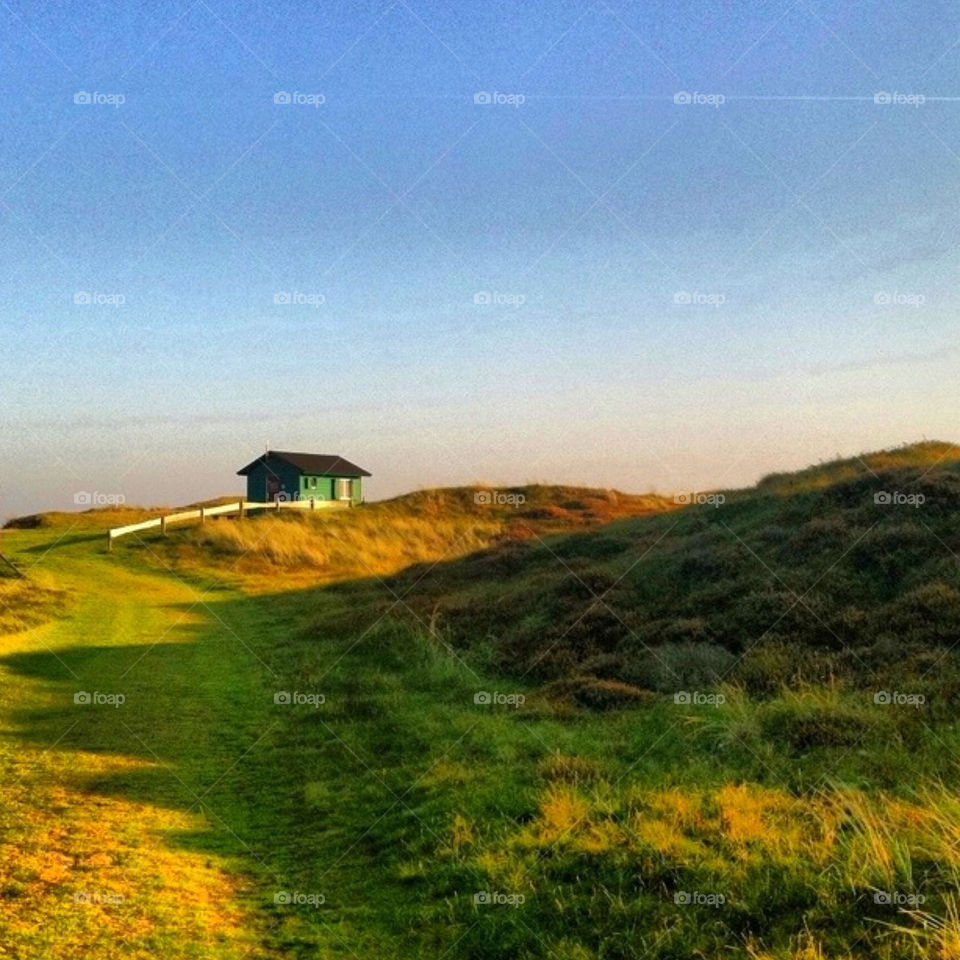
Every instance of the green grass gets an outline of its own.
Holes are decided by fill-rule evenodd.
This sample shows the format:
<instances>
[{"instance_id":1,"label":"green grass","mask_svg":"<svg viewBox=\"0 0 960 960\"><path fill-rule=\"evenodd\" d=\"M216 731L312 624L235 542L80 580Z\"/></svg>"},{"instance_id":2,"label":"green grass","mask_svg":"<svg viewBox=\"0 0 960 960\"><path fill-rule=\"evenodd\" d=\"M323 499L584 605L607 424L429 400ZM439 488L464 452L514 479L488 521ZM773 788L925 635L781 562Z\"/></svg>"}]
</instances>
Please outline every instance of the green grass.
<instances>
[{"instance_id":1,"label":"green grass","mask_svg":"<svg viewBox=\"0 0 960 960\"><path fill-rule=\"evenodd\" d=\"M960 546L960 471L956 462L941 460L947 445L931 444L865 458L857 475L847 475L857 461L817 469L815 481L798 480L789 496L771 492L766 482L756 489L726 492L726 503L615 521L595 530L558 535L534 530L525 544L481 552L432 567L414 567L387 582L417 617L429 621L457 650L509 675L570 686L581 679L588 695L599 680L668 693L727 680L762 696L786 685L841 682L867 690L886 690L905 683L940 710L958 699L956 646L960 643L960 585L956 575ZM924 499L920 505L875 503L880 492ZM379 593L359 585L354 595L355 607L379 603ZM818 478L837 476L827 487ZM890 460L911 465L890 467Z\"/></svg>"},{"instance_id":2,"label":"green grass","mask_svg":"<svg viewBox=\"0 0 960 960\"><path fill-rule=\"evenodd\" d=\"M870 616L879 606L905 643L915 683L951 644L952 570L938 568L901 527L882 564L869 551L848 567L831 537L862 528L871 484L855 478L787 497L742 493L710 515L698 510L618 520L567 492L540 490L527 518L485 516L497 535L465 556L444 536L410 548L419 562L404 571L405 554L368 543L372 571L308 571L295 577L271 552L287 521L255 520L245 528L256 554L246 567L206 529L124 544L108 556L96 529L63 521L5 533L5 550L39 570L58 599L22 597L44 612L30 628L0 637L0 944L16 958L354 957L565 958L906 958L960 956L955 897L960 860L956 714L942 701L916 706L875 704L870 684L795 624L744 675L729 671L740 650L720 627L763 619L749 604L772 586L720 537L719 517L799 589L829 565ZM373 542L397 515L478 524L466 493L431 495L352 519ZM642 663L600 608L583 628L574 619L611 588L611 603L636 631L662 624L661 662L625 679L619 668ZM915 464L893 478L946 499L954 494L950 471L918 477ZM527 668L565 630L575 638L548 671ZM876 891L915 897L942 926L925 925L914 906L876 902ZM723 699L719 705L674 702L678 680ZM952 500L923 515L946 539L953 536ZM121 706L75 704L77 690L125 696ZM123 904L74 903L75 894L123 895ZM280 691L324 698L322 704L274 702ZM520 905L474 903L482 891L524 900ZM479 692L526 698L522 704L476 702ZM675 902L689 892L725 899L718 905ZM281 890L323 903L276 903ZM332 531L304 527L314 543ZM786 529L789 547L768 531Z\"/></svg>"}]
</instances>

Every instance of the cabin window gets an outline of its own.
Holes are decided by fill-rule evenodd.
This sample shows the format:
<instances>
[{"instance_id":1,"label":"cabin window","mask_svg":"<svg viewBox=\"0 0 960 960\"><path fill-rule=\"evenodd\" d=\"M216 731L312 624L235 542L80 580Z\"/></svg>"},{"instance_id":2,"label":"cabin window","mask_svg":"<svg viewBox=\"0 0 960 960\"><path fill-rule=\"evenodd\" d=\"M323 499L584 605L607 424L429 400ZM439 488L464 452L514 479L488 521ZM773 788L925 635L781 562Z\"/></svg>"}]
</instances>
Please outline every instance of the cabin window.
<instances>
[{"instance_id":1,"label":"cabin window","mask_svg":"<svg viewBox=\"0 0 960 960\"><path fill-rule=\"evenodd\" d=\"M337 479L337 495L338 499L351 499L351 479Z\"/></svg>"}]
</instances>

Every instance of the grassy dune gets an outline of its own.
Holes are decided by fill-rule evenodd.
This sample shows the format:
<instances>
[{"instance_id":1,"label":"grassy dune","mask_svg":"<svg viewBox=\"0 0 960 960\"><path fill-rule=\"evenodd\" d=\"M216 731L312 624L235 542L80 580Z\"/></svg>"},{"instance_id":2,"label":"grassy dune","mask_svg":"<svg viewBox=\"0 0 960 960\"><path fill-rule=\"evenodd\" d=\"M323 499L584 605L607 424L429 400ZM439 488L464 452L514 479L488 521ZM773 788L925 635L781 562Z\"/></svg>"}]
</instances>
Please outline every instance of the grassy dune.
<instances>
[{"instance_id":1,"label":"grassy dune","mask_svg":"<svg viewBox=\"0 0 960 960\"><path fill-rule=\"evenodd\" d=\"M957 472L946 445L928 445L835 464L727 494L723 505L674 510L672 501L551 488L526 488L519 508L476 505L470 491L432 491L331 516L220 521L170 535L123 541L109 557L96 527L59 518L6 534L5 549L41 570L65 605L44 607L48 620L0 638L0 864L0 955L22 958L243 957L466 958L847 960L959 958L960 778L955 700ZM874 504L876 489L924 494L922 507ZM76 691L124 694L123 704L76 704Z\"/></svg>"},{"instance_id":2,"label":"grassy dune","mask_svg":"<svg viewBox=\"0 0 960 960\"><path fill-rule=\"evenodd\" d=\"M439 564L504 543L579 529L591 529L619 518L643 516L677 509L672 499L654 495L638 496L611 491L564 487L524 486L500 492L523 499L519 506L476 504L473 489L428 490L350 510L309 515L264 515L242 521L225 517L165 543L150 542L151 552L185 571L235 575L248 588L275 589L278 574L297 585L388 575L419 564Z\"/></svg>"}]
</instances>

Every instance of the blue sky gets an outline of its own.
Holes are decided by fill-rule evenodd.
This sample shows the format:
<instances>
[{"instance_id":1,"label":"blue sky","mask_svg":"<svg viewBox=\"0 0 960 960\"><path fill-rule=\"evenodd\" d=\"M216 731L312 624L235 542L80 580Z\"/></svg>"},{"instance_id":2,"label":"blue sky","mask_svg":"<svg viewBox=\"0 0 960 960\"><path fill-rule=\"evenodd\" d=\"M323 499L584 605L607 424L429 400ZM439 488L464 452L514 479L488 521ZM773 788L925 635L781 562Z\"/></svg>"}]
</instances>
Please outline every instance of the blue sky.
<instances>
[{"instance_id":1,"label":"blue sky","mask_svg":"<svg viewBox=\"0 0 960 960\"><path fill-rule=\"evenodd\" d=\"M33 4L11 0L0 6L0 304L0 399L7 421L0 437L0 515L72 505L76 490L122 493L130 502L174 503L241 489L234 472L265 446L340 453L373 471L371 497L439 484L540 480L659 491L748 483L764 472L929 436L957 440L957 246L960 190L960 10L944 2L614 3L269 3Z\"/></svg>"}]
</instances>

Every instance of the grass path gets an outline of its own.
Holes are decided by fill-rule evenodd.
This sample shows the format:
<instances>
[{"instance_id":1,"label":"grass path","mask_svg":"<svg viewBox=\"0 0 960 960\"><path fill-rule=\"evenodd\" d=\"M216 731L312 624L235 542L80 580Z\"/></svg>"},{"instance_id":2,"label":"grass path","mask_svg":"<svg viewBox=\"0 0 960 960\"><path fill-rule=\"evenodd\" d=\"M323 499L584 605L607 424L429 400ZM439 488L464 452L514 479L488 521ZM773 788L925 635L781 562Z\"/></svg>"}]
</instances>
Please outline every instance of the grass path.
<instances>
[{"instance_id":1,"label":"grass path","mask_svg":"<svg viewBox=\"0 0 960 960\"><path fill-rule=\"evenodd\" d=\"M68 615L31 630L0 636L0 957L34 960L77 957L243 960L247 958L397 958L444 954L477 919L453 922L446 901L459 892L427 880L424 866L448 841L451 790L469 789L469 775L448 757L456 745L500 767L542 746L481 730L472 695L478 681L444 655L372 632L358 645L352 635L306 642L303 625L339 600L314 588L253 597L223 585L186 582L170 572L146 566L136 549L104 554L100 536L66 538L51 549L50 532L26 531L6 538L5 547L27 567L40 556L44 580L68 594ZM282 690L327 696L326 706L274 703L274 693ZM123 703L75 703L78 691L97 699L123 697ZM523 802L518 790L508 798L492 796L497 809ZM275 903L282 892L302 902ZM494 793L509 787L498 775Z\"/></svg>"},{"instance_id":2,"label":"grass path","mask_svg":"<svg viewBox=\"0 0 960 960\"><path fill-rule=\"evenodd\" d=\"M75 538L43 554L51 534L25 531L5 543L25 564L42 555L42 570L70 595L68 617L0 639L0 845L0 956L29 960L93 955L106 958L357 958L498 955L506 931L540 956L539 939L516 913L478 914L472 895L490 883L485 869L467 864L460 852L463 819L510 822L537 807L538 765L556 749L608 753L630 763L661 739L661 720L603 720L603 742L596 722L560 723L548 715L519 721L514 710L477 707L474 692L498 687L408 631L362 623L346 636L317 624L350 600L334 591L296 589L261 597L184 582L172 574L144 566L136 550L103 555L100 538ZM324 706L274 704L278 689L326 697ZM122 705L74 703L76 692L125 697ZM274 903L281 890L303 902Z\"/></svg>"},{"instance_id":3,"label":"grass path","mask_svg":"<svg viewBox=\"0 0 960 960\"><path fill-rule=\"evenodd\" d=\"M0 781L3 785L0 812L0 955L25 958L96 956L236 958L267 955L260 946L266 914L250 887L249 861L257 855L235 829L246 819L238 796L224 819L222 786L244 752L268 726L266 692L260 689L264 672L234 626L219 624L200 591L171 577L129 569L100 552L100 543L81 540L55 549L43 556L42 567L75 601L68 618L1 638ZM94 698L123 696L122 705L74 703L81 690Z\"/></svg>"}]
</instances>

